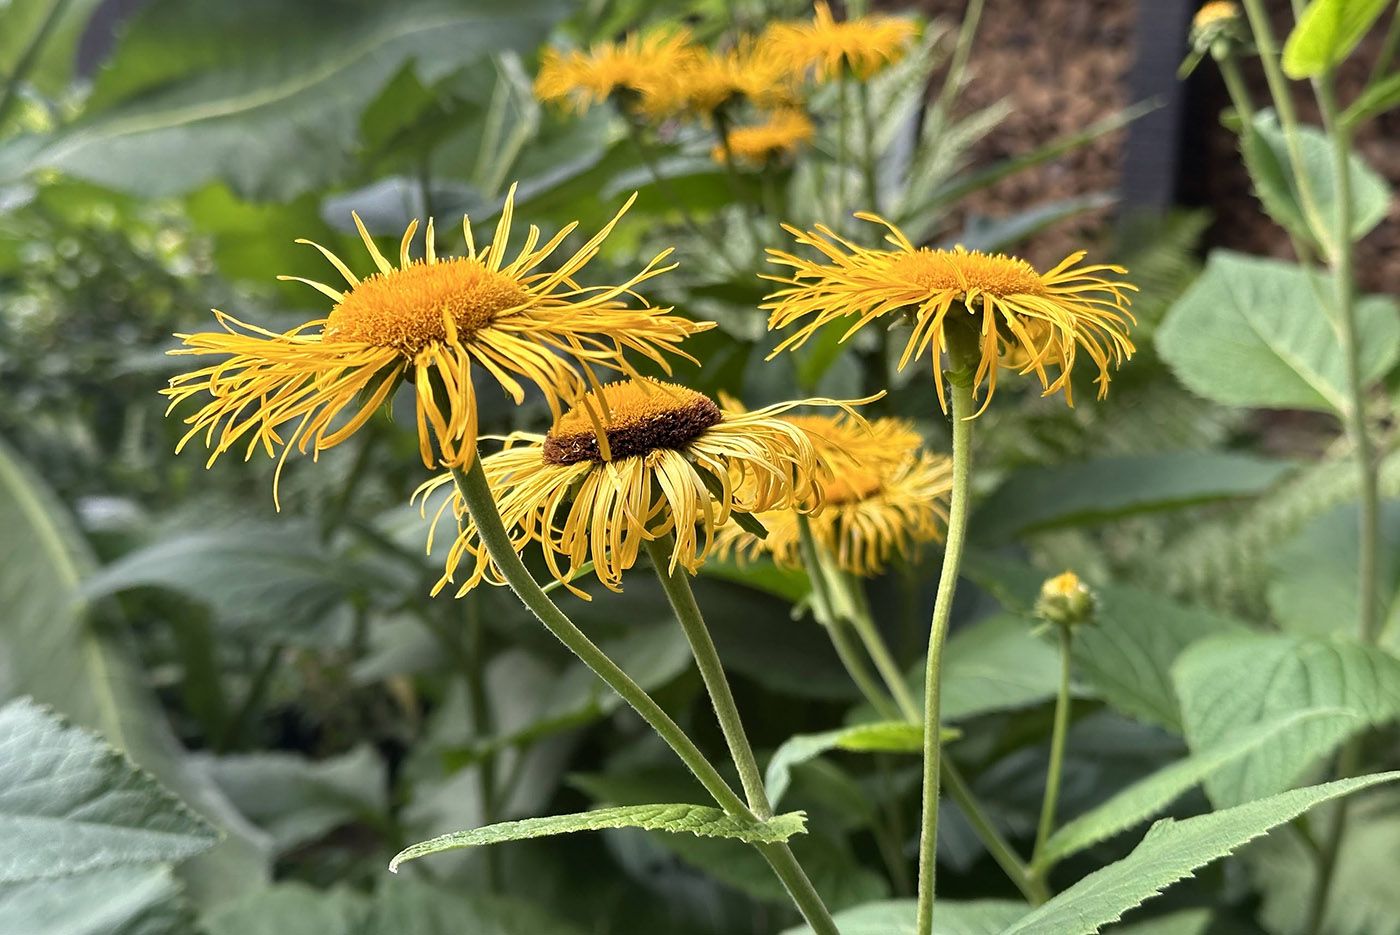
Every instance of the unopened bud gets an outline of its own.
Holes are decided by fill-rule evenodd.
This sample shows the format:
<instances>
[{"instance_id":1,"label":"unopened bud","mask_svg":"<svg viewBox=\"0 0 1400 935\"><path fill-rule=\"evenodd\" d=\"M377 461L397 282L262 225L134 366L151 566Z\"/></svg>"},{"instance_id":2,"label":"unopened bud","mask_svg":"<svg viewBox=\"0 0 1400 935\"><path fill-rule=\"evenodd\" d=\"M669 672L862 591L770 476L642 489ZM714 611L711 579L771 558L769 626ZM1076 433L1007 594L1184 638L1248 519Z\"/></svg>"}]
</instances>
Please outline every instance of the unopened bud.
<instances>
[{"instance_id":1,"label":"unopened bud","mask_svg":"<svg viewBox=\"0 0 1400 935\"><path fill-rule=\"evenodd\" d=\"M1067 572L1044 581L1035 608L1037 616L1049 623L1061 626L1075 626L1093 622L1097 607L1097 601L1092 591L1072 572Z\"/></svg>"}]
</instances>

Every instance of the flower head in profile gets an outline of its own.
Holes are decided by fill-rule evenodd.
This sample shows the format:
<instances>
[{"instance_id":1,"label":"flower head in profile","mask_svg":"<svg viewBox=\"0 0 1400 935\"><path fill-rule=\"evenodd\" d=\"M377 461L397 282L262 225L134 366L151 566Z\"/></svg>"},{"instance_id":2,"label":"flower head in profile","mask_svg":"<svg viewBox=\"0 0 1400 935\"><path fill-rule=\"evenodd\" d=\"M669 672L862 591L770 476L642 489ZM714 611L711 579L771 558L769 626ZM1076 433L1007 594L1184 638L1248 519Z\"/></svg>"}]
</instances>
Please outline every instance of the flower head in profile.
<instances>
[{"instance_id":1,"label":"flower head in profile","mask_svg":"<svg viewBox=\"0 0 1400 935\"><path fill-rule=\"evenodd\" d=\"M696 57L698 50L692 45L688 31L657 30L643 34L632 33L619 42L598 43L587 50L563 50L549 48L544 51L535 84L535 96L543 102L561 102L579 111L615 98L624 106L634 110L652 111L657 108L656 97L670 86L673 75Z\"/></svg>"},{"instance_id":2,"label":"flower head in profile","mask_svg":"<svg viewBox=\"0 0 1400 935\"><path fill-rule=\"evenodd\" d=\"M577 225L570 224L545 242L534 226L514 256L507 252L513 217L513 187L490 244L477 248L468 219L462 223L468 251L460 257L438 257L431 220L427 228L424 259L409 259L417 221L410 224L402 239L397 267L382 255L358 218L354 218L377 271L362 277L327 249L313 243L346 281L340 288L303 279L333 303L328 314L281 334L215 312L224 331L179 335L184 344L171 354L222 357L221 361L174 377L166 390L172 409L191 397L205 397L202 406L184 420L190 427L179 446L202 434L212 461L239 443L246 445L245 458L261 447L269 454L327 450L352 435L406 379L415 387L419 450L426 465L471 463L477 439L476 379L485 375L520 404L528 383L538 388L555 414L584 389L592 367L629 374L635 372L623 354L630 350L667 368L666 353L687 356L677 347L687 336L706 328L639 300L635 287L667 269L665 251L619 284L583 287L576 278L593 258L627 207L571 255L554 256Z\"/></svg>"},{"instance_id":3,"label":"flower head in profile","mask_svg":"<svg viewBox=\"0 0 1400 935\"><path fill-rule=\"evenodd\" d=\"M810 436L819 456L833 467L831 477L820 481L823 504L807 518L814 539L846 572L866 576L879 573L894 555L907 554L926 542L943 539L952 476L950 459L921 451L921 439L911 424L901 419L879 418L862 424L842 415L800 415L787 418ZM745 560L766 553L779 567L801 567L799 515L791 510L764 512L756 517L769 534L763 540L732 523L721 529L717 543L722 555L732 552Z\"/></svg>"},{"instance_id":4,"label":"flower head in profile","mask_svg":"<svg viewBox=\"0 0 1400 935\"><path fill-rule=\"evenodd\" d=\"M797 102L797 91L786 63L751 37L744 37L732 47L717 51L697 46L691 55L675 63L655 84L652 90L641 102L642 109L652 116L661 117L683 114L706 119L741 102L765 109L790 106Z\"/></svg>"},{"instance_id":5,"label":"flower head in profile","mask_svg":"<svg viewBox=\"0 0 1400 935\"><path fill-rule=\"evenodd\" d=\"M792 154L811 140L814 133L813 124L805 113L796 109L785 109L771 113L762 123L732 128L728 138L729 150L736 161L762 166ZM727 158L723 145L717 145L711 154L715 161L722 162Z\"/></svg>"},{"instance_id":6,"label":"flower head in profile","mask_svg":"<svg viewBox=\"0 0 1400 935\"><path fill-rule=\"evenodd\" d=\"M866 80L903 57L917 33L917 25L909 19L877 15L837 21L825 0L815 3L814 17L811 21L777 23L769 27L763 38L764 47L796 74L812 73L819 82L837 79L848 69L857 79Z\"/></svg>"},{"instance_id":7,"label":"flower head in profile","mask_svg":"<svg viewBox=\"0 0 1400 935\"><path fill-rule=\"evenodd\" d=\"M1085 253L1075 253L1044 273L1019 258L970 250L915 247L897 227L876 215L861 213L856 217L885 226L890 249L870 249L846 240L822 224L808 232L786 227L799 243L822 254L817 260L769 249L771 263L790 268L790 275L765 277L782 286L766 298L770 331L797 325L772 354L800 346L827 324L840 323L845 329L842 340L874 321L903 316L913 325L898 367L926 354L930 358L940 403L946 406L942 375L950 328L961 328L981 349L973 379L977 393L985 383L989 403L1010 349L1019 348L1017 372L1036 375L1046 395L1061 391L1072 406L1071 373L1080 354L1087 355L1096 368L1100 398L1107 392L1110 366L1118 366L1135 351L1126 331L1134 320L1129 310L1132 284L1110 277L1127 273L1121 266L1079 265Z\"/></svg>"},{"instance_id":8,"label":"flower head in profile","mask_svg":"<svg viewBox=\"0 0 1400 935\"><path fill-rule=\"evenodd\" d=\"M1243 47L1249 44L1250 34L1238 4L1230 0L1213 0L1202 5L1193 18L1189 34L1192 56L1188 61L1194 68L1194 62L1207 53L1219 56L1229 54L1230 49Z\"/></svg>"},{"instance_id":9,"label":"flower head in profile","mask_svg":"<svg viewBox=\"0 0 1400 935\"><path fill-rule=\"evenodd\" d=\"M725 412L707 396L676 384L641 378L607 384L586 394L543 435L514 433L501 452L484 457L481 465L517 549L533 541L541 546L550 575L567 583L591 561L597 578L610 589L619 590L622 573L633 566L644 543L674 534L670 568L696 572L710 551L714 534L735 513L821 506L819 479L825 470L806 432L778 416L796 406L810 404L848 405L827 400L805 400L737 414ZM459 534L450 551L438 590L455 580L458 567L469 558L473 564L457 592L459 596L483 581L502 583L456 490L437 511L434 527L449 506L459 521ZM419 488L425 502L436 488L453 483L446 474Z\"/></svg>"}]
</instances>

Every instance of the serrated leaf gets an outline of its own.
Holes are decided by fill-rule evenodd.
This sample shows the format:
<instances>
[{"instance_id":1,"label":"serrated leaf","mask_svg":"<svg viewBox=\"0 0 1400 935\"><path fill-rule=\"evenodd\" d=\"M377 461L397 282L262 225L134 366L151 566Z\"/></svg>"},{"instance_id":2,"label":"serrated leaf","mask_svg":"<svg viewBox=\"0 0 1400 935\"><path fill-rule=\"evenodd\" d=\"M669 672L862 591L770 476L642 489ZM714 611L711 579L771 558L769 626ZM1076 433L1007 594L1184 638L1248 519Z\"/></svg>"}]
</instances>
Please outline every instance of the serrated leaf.
<instances>
[{"instance_id":1,"label":"serrated leaf","mask_svg":"<svg viewBox=\"0 0 1400 935\"><path fill-rule=\"evenodd\" d=\"M1400 717L1400 660L1380 650L1344 640L1250 633L1200 641L1183 653L1173 672L1180 697L1186 738L1193 751L1210 750L1242 727L1309 710L1343 710L1357 716L1347 723L1332 719L1307 721L1283 731L1252 753L1216 771L1204 784L1210 799L1218 806L1233 805L1286 789L1352 733Z\"/></svg>"},{"instance_id":2,"label":"serrated leaf","mask_svg":"<svg viewBox=\"0 0 1400 935\"><path fill-rule=\"evenodd\" d=\"M167 866L156 865L114 867L80 875L0 886L0 932L28 935L189 935L196 931L188 912L180 903L180 887Z\"/></svg>"},{"instance_id":3,"label":"serrated leaf","mask_svg":"<svg viewBox=\"0 0 1400 935\"><path fill-rule=\"evenodd\" d=\"M406 848L390 861L390 870L395 871L404 862L444 851L586 831L627 828L692 834L696 836L732 839L751 844L779 843L805 831L805 814L800 812L786 813L765 821L750 822L734 818L715 808L685 804L656 804L620 806L567 815L532 818L494 824L475 829L447 834Z\"/></svg>"},{"instance_id":4,"label":"serrated leaf","mask_svg":"<svg viewBox=\"0 0 1400 935\"><path fill-rule=\"evenodd\" d=\"M981 900L957 901L940 898L936 903L935 922L935 935L996 935L1029 911L1024 903L1002 900ZM916 901L909 899L880 901L859 906L835 914L834 919L842 935L916 935ZM807 925L784 930L783 935L812 935L813 930Z\"/></svg>"},{"instance_id":5,"label":"serrated leaf","mask_svg":"<svg viewBox=\"0 0 1400 935\"><path fill-rule=\"evenodd\" d=\"M1326 309L1318 302L1307 272L1294 264L1218 250L1212 253L1203 275L1173 307L1156 336L1157 348L1180 380L1192 391L1225 405L1346 411L1347 403L1344 356ZM1385 374L1395 362L1400 345L1400 320L1392 299L1373 296L1360 299L1356 309L1359 333L1363 335L1361 369L1366 383ZM1319 273L1316 284L1324 296L1332 296L1332 279Z\"/></svg>"},{"instance_id":6,"label":"serrated leaf","mask_svg":"<svg viewBox=\"0 0 1400 935\"><path fill-rule=\"evenodd\" d=\"M1130 855L1084 878L1003 931L1001 935L1040 935L1051 931L1059 935L1091 935L1195 871L1320 804L1400 778L1400 771L1357 777L1286 792L1216 812L1179 821L1165 819L1155 823Z\"/></svg>"},{"instance_id":7,"label":"serrated leaf","mask_svg":"<svg viewBox=\"0 0 1400 935\"><path fill-rule=\"evenodd\" d=\"M1104 803L1074 818L1055 832L1045 845L1041 866L1050 867L1071 855L1120 833L1158 814L1184 793L1220 769L1251 753L1286 730L1310 720L1337 718L1346 727L1358 716L1345 710L1329 711L1324 709L1305 711L1234 732L1209 750L1190 755L1120 790Z\"/></svg>"},{"instance_id":8,"label":"serrated leaf","mask_svg":"<svg viewBox=\"0 0 1400 935\"><path fill-rule=\"evenodd\" d=\"M107 620L101 630L91 624L80 583L94 565L88 546L51 494L0 441L0 594L7 611L0 619L0 700L26 694L60 712L78 725L95 731L156 777L185 802L227 834L216 848L181 865L179 872L197 903L217 901L262 884L268 874L264 840L229 804L217 787L190 765L122 641L125 634L120 620Z\"/></svg>"},{"instance_id":9,"label":"serrated leaf","mask_svg":"<svg viewBox=\"0 0 1400 935\"><path fill-rule=\"evenodd\" d=\"M1345 60L1389 4L1389 0L1313 0L1304 11L1285 43L1282 58L1282 68L1288 76L1297 79L1315 77L1329 71Z\"/></svg>"},{"instance_id":10,"label":"serrated leaf","mask_svg":"<svg viewBox=\"0 0 1400 935\"><path fill-rule=\"evenodd\" d=\"M781 744L770 759L765 776L765 783L771 800L775 805L786 792L790 783L792 768L832 750L864 752L916 753L922 750L923 730L921 725L900 721L883 721L855 725L815 734L795 735ZM960 732L944 727L942 738L945 743L957 737Z\"/></svg>"},{"instance_id":11,"label":"serrated leaf","mask_svg":"<svg viewBox=\"0 0 1400 935\"><path fill-rule=\"evenodd\" d=\"M1324 231L1313 231L1307 218L1283 131L1273 110L1264 110L1257 114L1252 125L1241 137L1242 152L1260 201L1273 219L1304 240L1338 241L1334 227L1338 187L1330 140L1322 130L1308 126L1298 127L1297 142L1304 176ZM1362 238L1386 217L1391 199L1390 185L1353 151L1348 158L1351 188L1351 236L1354 241Z\"/></svg>"},{"instance_id":12,"label":"serrated leaf","mask_svg":"<svg viewBox=\"0 0 1400 935\"><path fill-rule=\"evenodd\" d=\"M977 542L998 543L1041 530L1098 523L1132 515L1260 494L1291 469L1289 463L1225 452L1179 452L1166 454L1105 458L1079 463L1022 469L1011 473L994 494L981 503L970 526Z\"/></svg>"},{"instance_id":13,"label":"serrated leaf","mask_svg":"<svg viewBox=\"0 0 1400 935\"><path fill-rule=\"evenodd\" d=\"M0 885L78 874L123 864L178 862L210 848L218 841L218 833L155 780L94 735L65 723L61 718L21 698L0 708Z\"/></svg>"},{"instance_id":14,"label":"serrated leaf","mask_svg":"<svg viewBox=\"0 0 1400 935\"><path fill-rule=\"evenodd\" d=\"M413 0L388 6L365 0L347 0L328 10L270 0L233 4L168 0L145 9L126 31L111 63L98 79L85 115L46 144L32 168L52 168L125 191L151 196L183 193L214 179L223 179L239 194L280 201L332 182L353 164L359 117L381 88L411 61L427 85L488 55L510 49L530 51L542 40L558 8L549 0L459 3L448 0Z\"/></svg>"},{"instance_id":15,"label":"serrated leaf","mask_svg":"<svg viewBox=\"0 0 1400 935\"><path fill-rule=\"evenodd\" d=\"M1307 523L1293 538L1281 544L1270 561L1271 578L1267 592L1268 604L1279 627L1291 632L1316 636L1359 633L1359 509L1355 502L1341 505ZM1400 647L1400 599L1400 508L1400 500L1383 502L1379 519L1380 543L1375 595L1385 634L1391 647Z\"/></svg>"}]
</instances>

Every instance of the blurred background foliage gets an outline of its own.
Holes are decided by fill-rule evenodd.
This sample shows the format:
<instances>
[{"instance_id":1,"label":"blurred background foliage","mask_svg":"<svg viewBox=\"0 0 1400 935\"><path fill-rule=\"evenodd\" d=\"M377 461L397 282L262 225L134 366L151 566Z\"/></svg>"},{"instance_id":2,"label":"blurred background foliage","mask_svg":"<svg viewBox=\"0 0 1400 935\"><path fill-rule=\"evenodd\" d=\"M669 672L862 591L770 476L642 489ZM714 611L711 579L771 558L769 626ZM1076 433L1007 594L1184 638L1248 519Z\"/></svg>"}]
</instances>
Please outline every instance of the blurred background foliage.
<instances>
[{"instance_id":1,"label":"blurred background foliage","mask_svg":"<svg viewBox=\"0 0 1400 935\"><path fill-rule=\"evenodd\" d=\"M403 845L446 830L596 804L695 800L689 778L650 734L499 590L428 600L441 558L423 555L424 524L406 497L424 478L405 401L316 464L293 458L283 479L280 516L270 502L271 463L172 454L182 426L161 416L174 333L211 327L210 306L275 329L320 316L318 297L273 275L321 276L323 261L298 236L358 257L350 210L387 239L423 215L490 228L508 185L518 181L517 214L547 230L600 227L633 190L641 196L600 259L620 266L674 244L681 268L656 281L651 298L721 325L689 346L704 363L680 379L757 405L808 393L848 398L892 386L880 409L913 418L935 451L948 436L922 369L895 372L886 343L865 331L840 355L833 335L767 363L762 249L784 239L757 208L762 184L777 186L787 222L840 224L831 172L837 150L870 153L885 213L922 242L1012 251L1045 228L1113 203L1112 190L1011 206L993 218L966 211L966 198L1124 126L1144 105L990 164L969 154L1009 108L956 106L971 72L948 68L958 23L931 18L914 53L870 82L871 133L834 121L830 87L810 102L821 119L811 158L734 179L709 156L714 139L700 126L667 127L657 134L658 182L609 107L574 116L537 104L530 86L541 44L581 45L654 23L685 21L702 41L809 11L798 0L399 0L6 1L0 9L0 264L0 698L27 694L108 738L225 833L218 846L168 872L173 856L42 881L0 881L0 930L17 932L224 933L771 933L795 922L776 883L739 844L627 832L526 843L420 863L391 878L385 863ZM1056 666L1024 621L1026 582L1069 565L1105 587L1105 627L1083 646L1063 809L1069 816L1179 756L1193 738L1170 672L1188 642L1249 625L1330 630L1301 608L1347 590L1347 510L1356 488L1330 415L1271 420L1185 388L1156 353L1154 330L1199 274L1204 215L1184 213L1101 228L1090 254L1132 269L1139 354L1100 404L1081 386L1076 409L1011 382L979 425L975 554L950 650L946 707L964 734L955 755L1013 839L1033 834ZM806 582L768 567L713 564L697 586L761 751L861 715L856 693L801 604ZM834 909L906 895L918 768L910 759L835 754L795 765L786 804L808 810L813 833L793 843ZM707 745L722 749L682 639L654 583L639 579L623 593L569 604L576 620ZM1187 923L1249 916L1251 900L1285 903L1299 857L1273 840L1252 890L1229 872L1178 887L1157 911ZM938 555L928 553L871 584L871 600L903 663L918 665ZM940 887L960 898L1013 896L953 806L948 806ZM518 409L490 391L481 395L483 432L544 424L538 399ZM109 905L103 919L34 922L37 904ZM1400 462L1385 448L1384 491L1400 495ZM1127 851L1117 837L1097 846L1098 862ZM450 222L441 250L461 249Z\"/></svg>"}]
</instances>

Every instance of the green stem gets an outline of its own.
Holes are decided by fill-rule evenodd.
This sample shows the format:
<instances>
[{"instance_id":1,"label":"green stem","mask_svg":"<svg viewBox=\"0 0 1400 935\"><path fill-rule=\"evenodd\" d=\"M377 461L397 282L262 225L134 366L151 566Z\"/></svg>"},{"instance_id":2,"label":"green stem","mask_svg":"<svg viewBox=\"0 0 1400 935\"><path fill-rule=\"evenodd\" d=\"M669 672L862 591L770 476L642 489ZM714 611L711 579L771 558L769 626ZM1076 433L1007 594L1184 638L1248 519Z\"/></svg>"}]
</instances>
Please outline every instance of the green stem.
<instances>
[{"instance_id":1,"label":"green stem","mask_svg":"<svg viewBox=\"0 0 1400 935\"><path fill-rule=\"evenodd\" d=\"M1240 72L1238 63L1233 53L1228 53L1216 60L1231 100L1242 121L1245 132L1250 132L1253 126L1255 111L1251 96Z\"/></svg>"},{"instance_id":2,"label":"green stem","mask_svg":"<svg viewBox=\"0 0 1400 935\"><path fill-rule=\"evenodd\" d=\"M23 50L11 74L6 78L4 88L0 93L0 127L3 127L11 109L18 97L20 87L38 61L42 48L48 40L69 3L69 0L53 0L40 25Z\"/></svg>"},{"instance_id":3,"label":"green stem","mask_svg":"<svg viewBox=\"0 0 1400 935\"><path fill-rule=\"evenodd\" d=\"M1332 238L1322 217L1305 171L1305 163L1302 155L1298 121L1287 80L1280 66L1278 46L1268 19L1262 0L1243 0L1253 35L1285 141L1285 146L1298 190L1301 206L1310 228L1325 254L1330 255L1334 248Z\"/></svg>"},{"instance_id":4,"label":"green stem","mask_svg":"<svg viewBox=\"0 0 1400 935\"><path fill-rule=\"evenodd\" d=\"M464 654L467 667L462 674L466 681L471 711L473 731L478 739L494 736L495 730L494 718L486 682L484 628L481 618L478 594L469 594L466 601L466 616L468 645ZM496 745L492 743L478 765L478 787L484 824L494 823L499 817L497 789L497 768ZM486 863L488 889L493 892L499 890L502 870L500 855L493 857L491 853L500 849L487 848Z\"/></svg>"},{"instance_id":5,"label":"green stem","mask_svg":"<svg viewBox=\"0 0 1400 935\"><path fill-rule=\"evenodd\" d=\"M738 772L750 808L762 821L771 818L773 813L765 790L762 773L752 749L719 656L683 568L670 566L670 556L675 542L669 533L659 538L647 540L646 549L673 611L686 637L717 716L722 732Z\"/></svg>"},{"instance_id":6,"label":"green stem","mask_svg":"<svg viewBox=\"0 0 1400 935\"><path fill-rule=\"evenodd\" d=\"M1393 10L1381 50L1374 64L1367 83L1368 88L1387 76L1389 69L1400 49L1400 2Z\"/></svg>"},{"instance_id":7,"label":"green stem","mask_svg":"<svg viewBox=\"0 0 1400 935\"><path fill-rule=\"evenodd\" d=\"M236 748L245 735L271 686L273 678L281 661L284 648L280 642L274 642L268 647L262 663L254 675L249 688L238 710L226 723L226 727L215 746L216 752L223 753Z\"/></svg>"},{"instance_id":8,"label":"green stem","mask_svg":"<svg viewBox=\"0 0 1400 935\"><path fill-rule=\"evenodd\" d=\"M629 135L645 167L662 196L677 213L684 225L700 240L706 244L736 272L742 272L741 268L732 261L724 250L723 245L714 239L699 223L684 206L675 193L669 182L662 174L645 139L641 128L635 119L627 115L624 122L628 128Z\"/></svg>"},{"instance_id":9,"label":"green stem","mask_svg":"<svg viewBox=\"0 0 1400 935\"><path fill-rule=\"evenodd\" d=\"M1031 871L988 818L968 783L950 760L942 762L942 779L947 785L948 791L996 862L1032 905L1040 905L1047 901L1050 895L1042 879Z\"/></svg>"},{"instance_id":10,"label":"green stem","mask_svg":"<svg viewBox=\"0 0 1400 935\"><path fill-rule=\"evenodd\" d=\"M891 695L898 706L903 717L913 723L919 723L922 718L922 711L901 669L875 624L864 602L859 596L860 582L836 569L845 595L850 621Z\"/></svg>"},{"instance_id":11,"label":"green stem","mask_svg":"<svg viewBox=\"0 0 1400 935\"><path fill-rule=\"evenodd\" d=\"M517 596L543 625L643 718L673 750L725 812L747 820L758 819L682 729L638 684L595 644L557 607L534 579L517 554L502 521L478 454L468 469L451 468L454 481L493 563ZM827 910L786 844L767 844L756 846L788 890L805 919L818 935L840 935Z\"/></svg>"},{"instance_id":12,"label":"green stem","mask_svg":"<svg viewBox=\"0 0 1400 935\"><path fill-rule=\"evenodd\" d=\"M842 73L838 83L838 134L836 191L837 203L836 216L844 227L850 209L846 197L846 181L848 156L849 92L849 69L843 65Z\"/></svg>"},{"instance_id":13,"label":"green stem","mask_svg":"<svg viewBox=\"0 0 1400 935\"><path fill-rule=\"evenodd\" d=\"M947 118L962 82L962 77L967 65L984 6L984 0L969 0L960 28L953 55L941 89L932 109L932 117L941 122Z\"/></svg>"},{"instance_id":14,"label":"green stem","mask_svg":"<svg viewBox=\"0 0 1400 935\"><path fill-rule=\"evenodd\" d=\"M1070 681L1072 665L1071 647L1072 641L1071 627L1065 625L1056 626L1059 639L1060 661L1060 675L1054 713L1049 762L1036 839L1031 863L1038 873L1043 874L1042 858L1045 846L1053 832L1063 766L1065 744L1069 720L1070 704Z\"/></svg>"},{"instance_id":15,"label":"green stem","mask_svg":"<svg viewBox=\"0 0 1400 935\"><path fill-rule=\"evenodd\" d=\"M880 212L874 116L872 109L867 81L859 81L857 87L862 120L863 148L862 168L866 193L866 210L876 213Z\"/></svg>"},{"instance_id":16,"label":"green stem","mask_svg":"<svg viewBox=\"0 0 1400 935\"><path fill-rule=\"evenodd\" d=\"M954 360L958 370L950 374L951 396L953 476L945 553L936 596L929 638L925 676L923 764L923 786L919 851L917 935L931 935L935 894L937 815L941 769L941 666L943 649L951 616L967 526L971 453L971 417L974 413L972 370L962 366L962 360Z\"/></svg>"}]
</instances>

